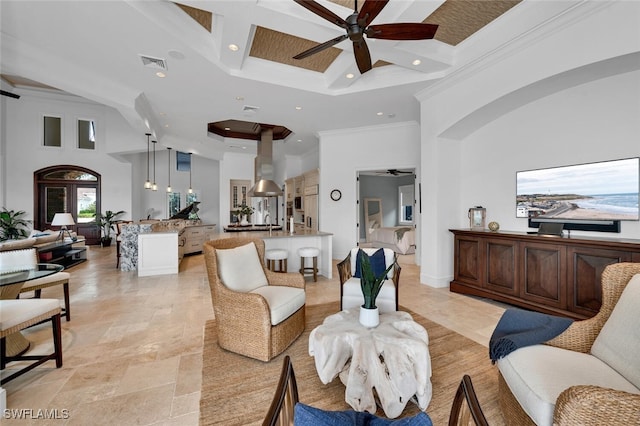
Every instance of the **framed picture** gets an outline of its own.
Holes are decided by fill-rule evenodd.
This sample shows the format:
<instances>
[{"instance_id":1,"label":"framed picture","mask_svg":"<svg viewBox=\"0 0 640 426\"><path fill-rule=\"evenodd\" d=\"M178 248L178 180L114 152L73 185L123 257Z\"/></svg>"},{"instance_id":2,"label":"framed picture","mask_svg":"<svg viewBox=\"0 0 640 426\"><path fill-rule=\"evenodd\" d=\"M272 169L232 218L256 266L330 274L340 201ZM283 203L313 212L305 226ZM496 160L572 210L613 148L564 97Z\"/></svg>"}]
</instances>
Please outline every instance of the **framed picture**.
<instances>
[{"instance_id":1,"label":"framed picture","mask_svg":"<svg viewBox=\"0 0 640 426\"><path fill-rule=\"evenodd\" d=\"M468 212L468 216L470 221L470 228L476 230L481 230L485 228L486 209L480 206L475 206L477 207L470 208Z\"/></svg>"}]
</instances>

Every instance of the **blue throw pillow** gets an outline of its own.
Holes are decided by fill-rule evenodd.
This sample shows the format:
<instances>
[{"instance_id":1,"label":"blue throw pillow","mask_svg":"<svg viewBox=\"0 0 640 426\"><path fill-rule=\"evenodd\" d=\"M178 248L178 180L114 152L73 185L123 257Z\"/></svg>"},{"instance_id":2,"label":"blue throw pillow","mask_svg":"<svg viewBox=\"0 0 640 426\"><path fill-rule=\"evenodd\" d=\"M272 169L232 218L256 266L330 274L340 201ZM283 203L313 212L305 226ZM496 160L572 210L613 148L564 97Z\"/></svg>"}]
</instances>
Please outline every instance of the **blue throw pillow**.
<instances>
[{"instance_id":1,"label":"blue throw pillow","mask_svg":"<svg viewBox=\"0 0 640 426\"><path fill-rule=\"evenodd\" d=\"M400 426L432 426L432 422L429 416L425 413L421 412L414 416L402 418L395 420L381 418L367 412L360 412L352 410L338 411L329 411L323 410L300 403L296 403L294 410L294 426L315 426L319 425L328 426L383 426L387 425Z\"/></svg>"},{"instance_id":2,"label":"blue throw pillow","mask_svg":"<svg viewBox=\"0 0 640 426\"><path fill-rule=\"evenodd\" d=\"M385 272L387 268L385 258L384 249L380 248L371 255L369 255L369 259L372 271L376 277L381 275ZM357 254L355 274L354 277L359 279L361 276L361 253L367 254L360 249Z\"/></svg>"}]
</instances>

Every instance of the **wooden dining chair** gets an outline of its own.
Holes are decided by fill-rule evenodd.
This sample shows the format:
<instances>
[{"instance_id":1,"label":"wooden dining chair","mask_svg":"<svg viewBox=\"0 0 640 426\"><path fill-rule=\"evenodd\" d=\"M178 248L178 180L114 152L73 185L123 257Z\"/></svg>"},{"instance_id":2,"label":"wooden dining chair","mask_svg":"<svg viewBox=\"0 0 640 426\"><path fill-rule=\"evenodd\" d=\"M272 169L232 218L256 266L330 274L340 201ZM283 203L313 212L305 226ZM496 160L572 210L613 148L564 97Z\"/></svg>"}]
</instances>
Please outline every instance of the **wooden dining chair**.
<instances>
[{"instance_id":1,"label":"wooden dining chair","mask_svg":"<svg viewBox=\"0 0 640 426\"><path fill-rule=\"evenodd\" d=\"M474 424L477 426L488 426L488 423L480 405L472 383L471 377L465 374L462 379L457 389L451 409L448 426L460 426ZM473 419L473 423L469 422Z\"/></svg>"}]
</instances>

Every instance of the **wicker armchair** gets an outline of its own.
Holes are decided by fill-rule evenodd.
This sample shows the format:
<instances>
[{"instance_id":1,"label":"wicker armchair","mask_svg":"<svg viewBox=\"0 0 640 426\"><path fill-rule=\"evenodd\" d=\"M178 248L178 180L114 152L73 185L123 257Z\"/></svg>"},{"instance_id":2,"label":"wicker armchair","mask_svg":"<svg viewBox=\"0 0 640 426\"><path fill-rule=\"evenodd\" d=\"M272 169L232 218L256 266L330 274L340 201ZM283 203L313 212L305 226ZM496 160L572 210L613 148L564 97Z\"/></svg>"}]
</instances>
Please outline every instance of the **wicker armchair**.
<instances>
[{"instance_id":1,"label":"wicker armchair","mask_svg":"<svg viewBox=\"0 0 640 426\"><path fill-rule=\"evenodd\" d=\"M276 325L271 324L269 305L264 297L259 294L234 291L226 287L220 279L216 251L243 246L251 242L255 243L269 286L285 286L305 289L305 283L302 275L295 273L276 273L264 268L264 241L259 239L241 238L224 238L205 242L203 248L216 323L218 343L223 349L263 361L268 361L282 352L301 335L305 327L305 309L304 305L293 314Z\"/></svg>"},{"instance_id":2,"label":"wicker armchair","mask_svg":"<svg viewBox=\"0 0 640 426\"><path fill-rule=\"evenodd\" d=\"M571 386L562 392L556 401L553 418L553 425L582 425L627 424L640 421L640 395L589 385ZM560 335L545 344L581 353L590 353L593 343L611 314L625 287L634 275L640 274L640 263L615 263L607 266L602 275L602 305L598 314L589 319L575 322ZM512 393L503 376L499 373L499 400L503 415L510 425L531 425L535 424L524 411Z\"/></svg>"}]
</instances>

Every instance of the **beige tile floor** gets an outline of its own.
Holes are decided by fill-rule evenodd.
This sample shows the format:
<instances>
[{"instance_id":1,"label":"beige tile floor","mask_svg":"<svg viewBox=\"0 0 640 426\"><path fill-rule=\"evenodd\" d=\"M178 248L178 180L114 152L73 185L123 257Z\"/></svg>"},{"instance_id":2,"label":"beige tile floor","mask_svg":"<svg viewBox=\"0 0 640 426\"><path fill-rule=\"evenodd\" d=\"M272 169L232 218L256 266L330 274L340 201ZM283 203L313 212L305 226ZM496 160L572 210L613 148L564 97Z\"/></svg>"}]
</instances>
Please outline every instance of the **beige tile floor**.
<instances>
[{"instance_id":1,"label":"beige tile floor","mask_svg":"<svg viewBox=\"0 0 640 426\"><path fill-rule=\"evenodd\" d=\"M5 412L1 424L71 425L197 425L201 378L201 361L204 322L214 317L202 255L189 256L182 261L179 275L138 278L135 272L121 272L115 268L115 248L91 247L88 251L89 260L68 270L71 274L71 322L63 322L63 340L64 366L58 370L49 362L4 385L7 393L7 407L16 415L22 415L24 419L16 420ZM435 289L419 283L419 269L413 262L413 256L403 257L400 293L400 304L486 346L491 333L504 309L500 304L452 293L446 289ZM311 305L339 300L338 278L334 267L334 278L330 280L321 277L317 283L307 280L307 303ZM43 353L51 348L50 326L38 326L25 333L33 343L33 353ZM44 289L43 297L62 297L62 289ZM10 373L13 363L3 373L3 377ZM59 417L47 420L45 416Z\"/></svg>"}]
</instances>

